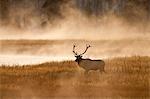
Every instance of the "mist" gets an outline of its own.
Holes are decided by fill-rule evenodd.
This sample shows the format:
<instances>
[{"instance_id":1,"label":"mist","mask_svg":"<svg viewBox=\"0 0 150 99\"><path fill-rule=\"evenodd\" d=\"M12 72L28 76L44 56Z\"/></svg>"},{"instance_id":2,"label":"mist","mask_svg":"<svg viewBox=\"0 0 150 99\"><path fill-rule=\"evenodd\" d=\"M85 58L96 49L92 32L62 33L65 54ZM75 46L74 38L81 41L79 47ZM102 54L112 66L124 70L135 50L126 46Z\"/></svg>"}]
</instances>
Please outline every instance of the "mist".
<instances>
[{"instance_id":1,"label":"mist","mask_svg":"<svg viewBox=\"0 0 150 99\"><path fill-rule=\"evenodd\" d=\"M84 57L96 59L101 58L107 58L121 56L129 56L138 55L145 56L149 55L149 51L150 49L149 45L150 39L150 26L149 22L150 16L149 0L140 1L140 0L135 1L121 0L83 0L20 0L22 1L14 0L0 0L0 54L2 58L1 63L7 63L7 58L10 57L10 63L13 61L13 64L18 64L17 61L18 59L27 60L35 59L36 60L28 63L33 63L49 61L70 60L74 59L72 48L73 44L79 45L77 50L81 53L84 51L86 43L92 46ZM12 57L16 57L16 59L11 61ZM7 56L6 61L3 61L5 56ZM19 62L24 64L27 62ZM25 55L25 59L23 58Z\"/></svg>"},{"instance_id":2,"label":"mist","mask_svg":"<svg viewBox=\"0 0 150 99\"><path fill-rule=\"evenodd\" d=\"M0 32L1 36L0 39L87 39L94 40L109 39L113 39L136 38L144 38L149 39L149 14L148 10L144 7L146 6L144 1L142 2L136 1L138 2L120 1L116 2L110 1L102 1L98 3L99 5L94 5L97 1L90 2L90 0L85 1L83 0L69 0L71 1L63 0L58 0L54 1L50 0L38 0L40 1L35 0L31 1L25 0L19 1L15 0L6 2L5 0L1 0L1 4L4 4L1 7L1 25ZM108 3L108 7L104 6ZM134 7L131 9L126 7ZM101 3L105 3L102 6ZM128 3L132 4L129 6ZM99 6L102 7L103 8L99 8Z\"/></svg>"}]
</instances>

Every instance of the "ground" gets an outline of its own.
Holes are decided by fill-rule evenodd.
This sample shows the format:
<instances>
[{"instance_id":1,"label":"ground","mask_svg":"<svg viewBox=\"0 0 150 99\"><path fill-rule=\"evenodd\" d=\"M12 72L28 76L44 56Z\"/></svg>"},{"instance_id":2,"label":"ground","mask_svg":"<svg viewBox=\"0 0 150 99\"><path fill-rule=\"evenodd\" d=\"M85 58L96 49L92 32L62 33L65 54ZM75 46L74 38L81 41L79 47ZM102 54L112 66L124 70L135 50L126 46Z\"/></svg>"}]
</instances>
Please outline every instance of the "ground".
<instances>
[{"instance_id":1,"label":"ground","mask_svg":"<svg viewBox=\"0 0 150 99\"><path fill-rule=\"evenodd\" d=\"M21 66L17 65L12 67L8 66L0 66L0 98L3 99L40 99L61 98L59 99L66 98L70 99L73 98L73 99L80 98L99 98L105 98L142 98L150 98L150 57L143 56L134 56L132 57L121 57L109 59L104 60L106 64L105 69L106 73L101 73L98 71L91 71L86 75L84 74L84 70L77 65L74 61L54 62L49 62L41 64L33 65L29 65Z\"/></svg>"}]
</instances>

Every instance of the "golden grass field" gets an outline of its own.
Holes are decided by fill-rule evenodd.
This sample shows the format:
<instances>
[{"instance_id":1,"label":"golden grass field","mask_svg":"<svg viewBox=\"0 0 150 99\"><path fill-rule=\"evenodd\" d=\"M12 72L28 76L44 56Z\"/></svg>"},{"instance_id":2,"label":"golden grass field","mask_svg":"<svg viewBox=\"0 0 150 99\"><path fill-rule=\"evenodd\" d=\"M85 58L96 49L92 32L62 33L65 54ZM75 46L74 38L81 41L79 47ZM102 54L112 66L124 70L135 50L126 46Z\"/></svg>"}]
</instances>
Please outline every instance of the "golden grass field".
<instances>
[{"instance_id":1,"label":"golden grass field","mask_svg":"<svg viewBox=\"0 0 150 99\"><path fill-rule=\"evenodd\" d=\"M3 99L48 99L53 98L57 99L58 98L60 99L65 98L69 99L74 98L74 99L81 98L89 98L87 99L94 98L92 99L99 98L97 99L105 98L109 99L110 98L114 98L114 99L118 98L120 99L125 98L129 99L132 98L137 99L146 98L150 98L150 57L144 56L142 57L138 56L135 56L131 57L121 57L109 59L104 60L106 64L105 69L106 73L101 73L97 71L90 71L88 75L84 75L84 70L79 67L76 63L72 61L56 62L49 62L41 64L33 65L17 66L17 65L12 67L8 66L0 66L0 98Z\"/></svg>"}]
</instances>

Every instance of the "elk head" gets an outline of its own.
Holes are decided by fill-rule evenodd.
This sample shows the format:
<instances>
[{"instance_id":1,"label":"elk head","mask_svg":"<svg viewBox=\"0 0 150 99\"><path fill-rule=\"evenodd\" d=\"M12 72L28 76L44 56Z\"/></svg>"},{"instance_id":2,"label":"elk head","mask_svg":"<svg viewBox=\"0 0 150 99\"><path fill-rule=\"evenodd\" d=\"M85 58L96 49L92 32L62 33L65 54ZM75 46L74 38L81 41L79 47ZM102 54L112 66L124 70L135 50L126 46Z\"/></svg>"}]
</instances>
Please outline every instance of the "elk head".
<instances>
[{"instance_id":1,"label":"elk head","mask_svg":"<svg viewBox=\"0 0 150 99\"><path fill-rule=\"evenodd\" d=\"M83 53L84 55L87 51L89 47L92 47L90 45L86 45L86 49L85 50L82 54L77 54L79 53L75 52L75 48L76 46L74 44L73 48L73 52L76 58L76 60L75 61L79 63L82 59Z\"/></svg>"}]
</instances>

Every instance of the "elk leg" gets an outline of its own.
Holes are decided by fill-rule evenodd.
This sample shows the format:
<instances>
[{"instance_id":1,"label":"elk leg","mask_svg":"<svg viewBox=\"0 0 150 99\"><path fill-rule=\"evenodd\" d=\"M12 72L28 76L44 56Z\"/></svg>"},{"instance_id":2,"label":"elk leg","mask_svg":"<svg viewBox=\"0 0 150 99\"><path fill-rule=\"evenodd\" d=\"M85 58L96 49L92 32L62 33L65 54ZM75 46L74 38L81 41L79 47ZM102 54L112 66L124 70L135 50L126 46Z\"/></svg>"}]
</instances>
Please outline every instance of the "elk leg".
<instances>
[{"instance_id":1,"label":"elk leg","mask_svg":"<svg viewBox=\"0 0 150 99\"><path fill-rule=\"evenodd\" d=\"M85 70L84 74L87 75L89 71L90 70Z\"/></svg>"},{"instance_id":2,"label":"elk leg","mask_svg":"<svg viewBox=\"0 0 150 99\"><path fill-rule=\"evenodd\" d=\"M102 74L102 70L100 68L99 70L100 74Z\"/></svg>"}]
</instances>

